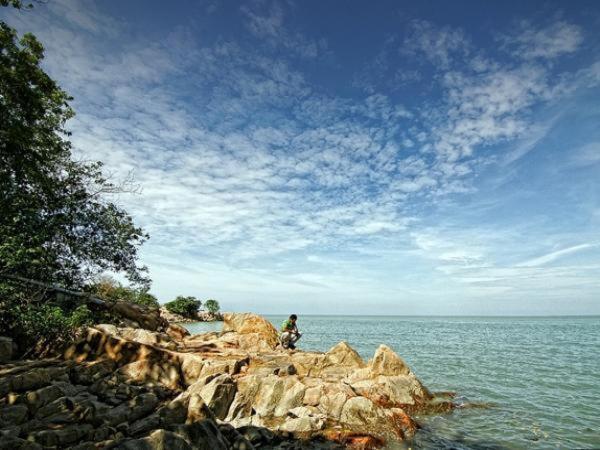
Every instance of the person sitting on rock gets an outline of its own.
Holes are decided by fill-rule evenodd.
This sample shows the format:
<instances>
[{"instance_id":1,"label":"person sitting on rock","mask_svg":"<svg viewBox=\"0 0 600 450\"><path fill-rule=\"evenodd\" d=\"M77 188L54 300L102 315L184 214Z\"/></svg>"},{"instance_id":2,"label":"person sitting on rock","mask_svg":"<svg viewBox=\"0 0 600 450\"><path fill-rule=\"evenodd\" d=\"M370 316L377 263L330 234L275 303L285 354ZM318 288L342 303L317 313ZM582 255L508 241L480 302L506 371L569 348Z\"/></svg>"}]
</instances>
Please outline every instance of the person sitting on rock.
<instances>
[{"instance_id":1,"label":"person sitting on rock","mask_svg":"<svg viewBox=\"0 0 600 450\"><path fill-rule=\"evenodd\" d=\"M282 332L280 339L282 347L286 349L295 349L295 343L299 340L302 335L298 330L296 323L298 317L293 313L288 319L283 322L281 330Z\"/></svg>"}]
</instances>

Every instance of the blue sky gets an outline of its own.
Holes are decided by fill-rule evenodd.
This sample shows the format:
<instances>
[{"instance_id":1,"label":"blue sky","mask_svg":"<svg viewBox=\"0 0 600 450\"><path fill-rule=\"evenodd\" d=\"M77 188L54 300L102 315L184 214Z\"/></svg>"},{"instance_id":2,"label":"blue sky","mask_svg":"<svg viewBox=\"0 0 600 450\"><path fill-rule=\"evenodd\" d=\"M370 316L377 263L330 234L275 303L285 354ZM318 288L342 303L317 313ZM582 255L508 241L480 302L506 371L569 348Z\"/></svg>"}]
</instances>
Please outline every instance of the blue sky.
<instances>
[{"instance_id":1,"label":"blue sky","mask_svg":"<svg viewBox=\"0 0 600 450\"><path fill-rule=\"evenodd\" d=\"M96 2L51 0L26 12L0 9L2 17L21 32L33 31L47 47L46 68L73 97L77 115L70 124L78 158L104 161L108 172L117 179L133 173L142 190L140 195L122 195L117 199L152 236L141 253L154 281L152 290L164 302L179 294L218 298L225 309L268 313L425 314L600 314L600 33L600 5L597 1L549 2L266 2Z\"/></svg>"}]
</instances>

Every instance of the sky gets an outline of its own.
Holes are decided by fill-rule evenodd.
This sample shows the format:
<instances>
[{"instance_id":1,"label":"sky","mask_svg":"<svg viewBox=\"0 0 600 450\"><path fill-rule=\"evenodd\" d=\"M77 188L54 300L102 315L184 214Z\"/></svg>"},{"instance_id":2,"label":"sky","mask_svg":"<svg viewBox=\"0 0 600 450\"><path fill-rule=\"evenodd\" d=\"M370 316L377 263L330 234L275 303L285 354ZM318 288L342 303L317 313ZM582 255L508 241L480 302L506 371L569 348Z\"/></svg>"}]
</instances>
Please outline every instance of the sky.
<instances>
[{"instance_id":1,"label":"sky","mask_svg":"<svg viewBox=\"0 0 600 450\"><path fill-rule=\"evenodd\" d=\"M223 310L284 314L489 315L600 314L600 3L596 1L492 1L377 1L101 1L48 0L25 12L1 7L0 17L20 32L33 32L46 47L45 68L72 97L77 116L68 123L77 159L104 161L106 172L117 181L133 174L141 192L121 195L115 198L151 236L141 251L141 262L149 266L153 292L163 303L179 295L219 299Z\"/></svg>"}]
</instances>

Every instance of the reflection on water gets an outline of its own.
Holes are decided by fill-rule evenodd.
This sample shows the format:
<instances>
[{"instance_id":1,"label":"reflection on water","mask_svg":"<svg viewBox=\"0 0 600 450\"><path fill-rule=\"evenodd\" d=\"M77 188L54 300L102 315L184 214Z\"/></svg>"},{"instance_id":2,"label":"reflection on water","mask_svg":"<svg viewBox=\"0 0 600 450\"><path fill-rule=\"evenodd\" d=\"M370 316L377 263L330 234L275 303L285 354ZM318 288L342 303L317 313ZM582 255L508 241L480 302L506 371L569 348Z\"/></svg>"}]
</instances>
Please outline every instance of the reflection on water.
<instances>
[{"instance_id":1,"label":"reflection on water","mask_svg":"<svg viewBox=\"0 0 600 450\"><path fill-rule=\"evenodd\" d=\"M461 402L491 404L492 408L461 408L449 414L417 418L424 428L412 445L417 448L460 448L483 449L507 448L511 449L582 448L600 447L600 345L600 317L522 318L459 317L360 317L304 316L299 318L299 328L304 334L300 344L302 349L325 351L341 340L346 340L366 359L370 358L379 344L385 343L398 352L431 391L456 391ZM193 333L221 330L221 323L198 323L185 325ZM267 316L278 327L285 316Z\"/></svg>"}]
</instances>

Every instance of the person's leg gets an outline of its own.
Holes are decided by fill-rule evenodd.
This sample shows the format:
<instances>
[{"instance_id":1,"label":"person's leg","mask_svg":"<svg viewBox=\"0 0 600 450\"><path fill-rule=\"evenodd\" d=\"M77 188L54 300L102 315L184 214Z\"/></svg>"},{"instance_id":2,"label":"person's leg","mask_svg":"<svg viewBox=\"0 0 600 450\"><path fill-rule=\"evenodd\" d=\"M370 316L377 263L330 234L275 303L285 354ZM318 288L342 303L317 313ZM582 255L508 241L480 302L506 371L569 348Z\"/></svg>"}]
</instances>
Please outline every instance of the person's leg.
<instances>
[{"instance_id":1,"label":"person's leg","mask_svg":"<svg viewBox=\"0 0 600 450\"><path fill-rule=\"evenodd\" d=\"M292 334L288 332L283 332L281 335L281 343L284 348L288 348L290 345L292 338Z\"/></svg>"},{"instance_id":2,"label":"person's leg","mask_svg":"<svg viewBox=\"0 0 600 450\"><path fill-rule=\"evenodd\" d=\"M299 339L301 335L299 334L294 333L292 334L291 334L289 346L290 349L296 349L295 344Z\"/></svg>"}]
</instances>

